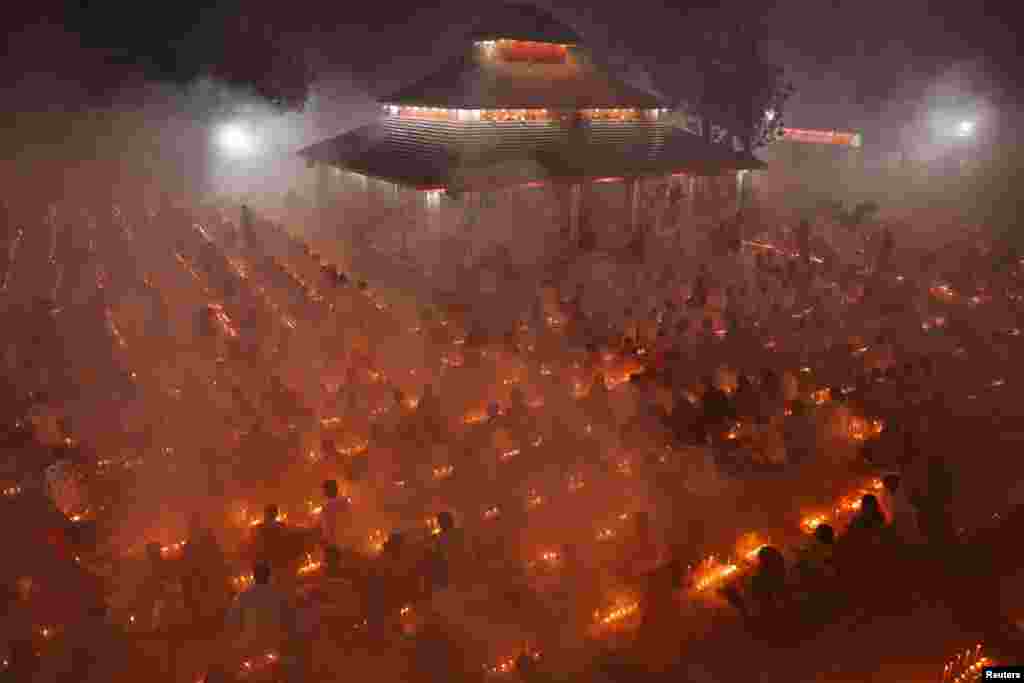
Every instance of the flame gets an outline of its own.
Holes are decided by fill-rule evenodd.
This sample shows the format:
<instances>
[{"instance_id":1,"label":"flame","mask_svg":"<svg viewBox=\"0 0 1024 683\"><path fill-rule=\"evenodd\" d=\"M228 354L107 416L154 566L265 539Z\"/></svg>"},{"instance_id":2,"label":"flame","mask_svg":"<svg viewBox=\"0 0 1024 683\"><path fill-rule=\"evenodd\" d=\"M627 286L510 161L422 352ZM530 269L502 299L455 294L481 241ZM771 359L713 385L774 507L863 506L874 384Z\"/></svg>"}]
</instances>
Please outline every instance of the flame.
<instances>
[{"instance_id":1,"label":"flame","mask_svg":"<svg viewBox=\"0 0 1024 683\"><path fill-rule=\"evenodd\" d=\"M248 574L239 575L232 578L232 583L237 592L242 592L254 584L254 577L252 573L246 573Z\"/></svg>"},{"instance_id":2,"label":"flame","mask_svg":"<svg viewBox=\"0 0 1024 683\"><path fill-rule=\"evenodd\" d=\"M585 482L581 475L571 475L569 478L568 488L570 493L574 493L580 490L585 487Z\"/></svg>"},{"instance_id":3,"label":"flame","mask_svg":"<svg viewBox=\"0 0 1024 683\"><path fill-rule=\"evenodd\" d=\"M553 551L545 551L540 554L540 561L549 564L556 564L560 562L561 558L560 553Z\"/></svg>"},{"instance_id":4,"label":"flame","mask_svg":"<svg viewBox=\"0 0 1024 683\"><path fill-rule=\"evenodd\" d=\"M807 533L814 533L819 526L828 522L829 518L827 515L821 514L806 516L801 520L800 527Z\"/></svg>"},{"instance_id":5,"label":"flame","mask_svg":"<svg viewBox=\"0 0 1024 683\"><path fill-rule=\"evenodd\" d=\"M241 664L239 668L246 673L261 669L265 667L273 664L278 661L279 655L274 652L269 652L257 658L244 660Z\"/></svg>"},{"instance_id":6,"label":"flame","mask_svg":"<svg viewBox=\"0 0 1024 683\"><path fill-rule=\"evenodd\" d=\"M337 450L339 454L346 457L363 454L369 450L369 440L363 440L348 447L338 448Z\"/></svg>"},{"instance_id":7,"label":"flame","mask_svg":"<svg viewBox=\"0 0 1024 683\"><path fill-rule=\"evenodd\" d=\"M514 448L503 452L500 456L500 460L504 462L509 460L519 455L521 450L518 448Z\"/></svg>"},{"instance_id":8,"label":"flame","mask_svg":"<svg viewBox=\"0 0 1024 683\"><path fill-rule=\"evenodd\" d=\"M816 390L812 394L812 400L817 405L822 405L832 400L831 392L831 388L824 388Z\"/></svg>"},{"instance_id":9,"label":"flame","mask_svg":"<svg viewBox=\"0 0 1024 683\"><path fill-rule=\"evenodd\" d=\"M182 540L177 542L162 546L160 550L161 555L165 557L175 555L181 552L187 544L187 540Z\"/></svg>"},{"instance_id":10,"label":"flame","mask_svg":"<svg viewBox=\"0 0 1024 683\"><path fill-rule=\"evenodd\" d=\"M297 572L300 577L318 571L322 566L322 562L314 560L313 559L311 554L307 553L305 562L299 567Z\"/></svg>"},{"instance_id":11,"label":"flame","mask_svg":"<svg viewBox=\"0 0 1024 683\"><path fill-rule=\"evenodd\" d=\"M368 535L368 546L371 552L378 555L382 551L387 538L385 532L381 529L375 529Z\"/></svg>"},{"instance_id":12,"label":"flame","mask_svg":"<svg viewBox=\"0 0 1024 683\"><path fill-rule=\"evenodd\" d=\"M874 422L882 423L879 421L874 421L870 422L866 419L858 416L854 416L850 418L848 426L848 433L850 438L855 441L865 441L871 436L875 436L874 429ZM881 433L881 428L879 428L877 433Z\"/></svg>"},{"instance_id":13,"label":"flame","mask_svg":"<svg viewBox=\"0 0 1024 683\"><path fill-rule=\"evenodd\" d=\"M433 476L435 480L442 480L451 476L454 470L454 466L449 464L433 468Z\"/></svg>"},{"instance_id":14,"label":"flame","mask_svg":"<svg viewBox=\"0 0 1024 683\"><path fill-rule=\"evenodd\" d=\"M285 512L279 512L275 520L277 522L282 524L287 522L288 518L288 514ZM259 519L254 519L249 522L250 527L255 527L260 526L263 522L262 518L257 518Z\"/></svg>"},{"instance_id":15,"label":"flame","mask_svg":"<svg viewBox=\"0 0 1024 683\"><path fill-rule=\"evenodd\" d=\"M528 493L527 502L528 509L532 509L537 507L544 503L544 497L534 490L532 490Z\"/></svg>"},{"instance_id":16,"label":"flame","mask_svg":"<svg viewBox=\"0 0 1024 683\"><path fill-rule=\"evenodd\" d=\"M483 518L486 520L491 520L497 518L500 514L500 510L498 506L493 506L486 509L483 514Z\"/></svg>"},{"instance_id":17,"label":"flame","mask_svg":"<svg viewBox=\"0 0 1024 683\"><path fill-rule=\"evenodd\" d=\"M701 568L698 573L699 578L695 581L695 591L702 592L714 585L718 584L739 570L739 566L733 563L727 563L723 564L718 562L715 556L710 556L701 563Z\"/></svg>"},{"instance_id":18,"label":"flame","mask_svg":"<svg viewBox=\"0 0 1024 683\"><path fill-rule=\"evenodd\" d=\"M594 621L601 626L609 626L620 622L637 613L640 606L638 601L620 601L613 607L603 610L595 610L594 615Z\"/></svg>"}]
</instances>

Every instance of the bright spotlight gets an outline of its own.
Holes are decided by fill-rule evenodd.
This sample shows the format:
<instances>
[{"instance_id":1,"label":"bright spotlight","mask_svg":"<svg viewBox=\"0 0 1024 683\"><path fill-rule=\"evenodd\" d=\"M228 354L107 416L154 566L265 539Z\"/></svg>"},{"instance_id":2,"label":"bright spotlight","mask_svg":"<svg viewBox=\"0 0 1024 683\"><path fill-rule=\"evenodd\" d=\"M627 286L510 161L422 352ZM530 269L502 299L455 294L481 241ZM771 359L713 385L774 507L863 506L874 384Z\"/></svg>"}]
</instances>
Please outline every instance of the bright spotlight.
<instances>
[{"instance_id":1,"label":"bright spotlight","mask_svg":"<svg viewBox=\"0 0 1024 683\"><path fill-rule=\"evenodd\" d=\"M237 157L246 156L252 154L255 150L255 141L251 134L240 124L228 124L221 127L217 134L217 142L220 148L229 155Z\"/></svg>"},{"instance_id":2,"label":"bright spotlight","mask_svg":"<svg viewBox=\"0 0 1024 683\"><path fill-rule=\"evenodd\" d=\"M958 134L962 137L966 137L970 136L974 133L975 127L975 123L972 121L966 120L960 122L957 128Z\"/></svg>"},{"instance_id":3,"label":"bright spotlight","mask_svg":"<svg viewBox=\"0 0 1024 683\"><path fill-rule=\"evenodd\" d=\"M776 111L773 109L768 109L765 113L765 118L767 122L771 123L775 119L776 115Z\"/></svg>"}]
</instances>

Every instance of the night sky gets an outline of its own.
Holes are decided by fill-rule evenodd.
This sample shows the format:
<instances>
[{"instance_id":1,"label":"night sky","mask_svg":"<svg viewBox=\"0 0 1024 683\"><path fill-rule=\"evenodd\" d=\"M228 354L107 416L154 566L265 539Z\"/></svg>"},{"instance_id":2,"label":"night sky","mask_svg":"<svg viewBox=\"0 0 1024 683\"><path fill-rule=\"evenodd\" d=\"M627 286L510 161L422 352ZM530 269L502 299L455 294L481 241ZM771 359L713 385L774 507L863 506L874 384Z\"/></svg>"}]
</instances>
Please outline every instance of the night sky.
<instances>
[{"instance_id":1,"label":"night sky","mask_svg":"<svg viewBox=\"0 0 1024 683\"><path fill-rule=\"evenodd\" d=\"M368 94L378 95L421 76L449 56L475 13L488 6L488 0L445 2L440 9L394 2L326 3L299 0L276 2L231 0L211 8L191 2L133 3L98 1L23 7L9 20L8 55L3 75L8 83L23 81L26 73L49 72L77 82L90 98L99 98L134 79L186 84L205 72L237 85L254 85L263 95L280 89L300 67L282 56L304 54L319 74L344 74ZM992 81L1014 86L1016 53L1013 31L1002 21L1010 14L1009 3L912 0L866 2L785 0L757 5L746 0L727 0L740 16L764 19L767 54L787 67L797 88L788 119L792 126L860 129L877 138L913 115L909 106L959 64L986 57L976 69L991 82L976 87L992 90ZM660 78L688 78L685 50L687 32L700 25L700 2L679 10L680 3L634 0L627 3L537 3L579 30L590 45L644 64ZM22 27L50 24L47 35L62 31L63 38L41 41Z\"/></svg>"}]
</instances>

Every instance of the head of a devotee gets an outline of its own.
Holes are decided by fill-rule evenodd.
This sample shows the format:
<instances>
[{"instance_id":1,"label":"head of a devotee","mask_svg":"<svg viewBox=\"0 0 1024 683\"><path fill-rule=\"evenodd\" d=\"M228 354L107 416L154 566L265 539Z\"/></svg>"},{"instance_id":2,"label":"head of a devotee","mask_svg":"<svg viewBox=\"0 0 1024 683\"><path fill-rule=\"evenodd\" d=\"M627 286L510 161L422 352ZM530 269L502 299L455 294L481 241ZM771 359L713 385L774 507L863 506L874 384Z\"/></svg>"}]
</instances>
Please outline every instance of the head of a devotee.
<instances>
[{"instance_id":1,"label":"head of a devotee","mask_svg":"<svg viewBox=\"0 0 1024 683\"><path fill-rule=\"evenodd\" d=\"M263 520L264 524L275 524L279 516L279 507L275 504L267 504L264 509Z\"/></svg>"},{"instance_id":2,"label":"head of a devotee","mask_svg":"<svg viewBox=\"0 0 1024 683\"><path fill-rule=\"evenodd\" d=\"M151 542L146 544L145 550L147 558L152 562L158 562L162 559L161 546L159 542Z\"/></svg>"},{"instance_id":3,"label":"head of a devotee","mask_svg":"<svg viewBox=\"0 0 1024 683\"><path fill-rule=\"evenodd\" d=\"M442 532L446 532L454 529L454 519L452 513L448 511L441 511L437 516L437 523Z\"/></svg>"},{"instance_id":4,"label":"head of a devotee","mask_svg":"<svg viewBox=\"0 0 1024 683\"><path fill-rule=\"evenodd\" d=\"M268 563L262 562L258 562L254 565L253 574L255 584L264 585L269 584L271 575L271 569Z\"/></svg>"},{"instance_id":5,"label":"head of a devotee","mask_svg":"<svg viewBox=\"0 0 1024 683\"><path fill-rule=\"evenodd\" d=\"M835 538L834 528L830 525L826 524L820 524L815 528L814 535L816 540L820 543L827 545L833 545Z\"/></svg>"}]
</instances>

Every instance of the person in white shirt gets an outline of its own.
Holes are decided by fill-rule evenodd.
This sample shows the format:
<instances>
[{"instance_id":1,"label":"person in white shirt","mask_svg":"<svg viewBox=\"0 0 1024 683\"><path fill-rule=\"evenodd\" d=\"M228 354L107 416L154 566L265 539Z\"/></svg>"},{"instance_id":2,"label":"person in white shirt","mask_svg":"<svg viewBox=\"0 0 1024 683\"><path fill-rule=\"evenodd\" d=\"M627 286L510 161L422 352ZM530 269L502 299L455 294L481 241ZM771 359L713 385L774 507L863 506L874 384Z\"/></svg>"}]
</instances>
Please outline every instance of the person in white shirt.
<instances>
[{"instance_id":1,"label":"person in white shirt","mask_svg":"<svg viewBox=\"0 0 1024 683\"><path fill-rule=\"evenodd\" d=\"M883 477L883 489L879 497L882 510L893 532L903 541L907 543L917 543L921 539L916 509L911 503L903 487L900 476L895 474L890 474Z\"/></svg>"},{"instance_id":2,"label":"person in white shirt","mask_svg":"<svg viewBox=\"0 0 1024 683\"><path fill-rule=\"evenodd\" d=\"M260 562L254 566L254 583L237 597L227 614L225 631L228 671L233 670L236 665L244 661L271 655L278 657L287 654L296 632L296 612L284 592L270 583L271 570L268 564Z\"/></svg>"},{"instance_id":3,"label":"person in white shirt","mask_svg":"<svg viewBox=\"0 0 1024 683\"><path fill-rule=\"evenodd\" d=\"M350 514L349 502L347 498L339 496L339 488L336 480L324 480L322 487L326 499L320 514L321 543L325 548L333 548L340 551L347 530Z\"/></svg>"}]
</instances>

